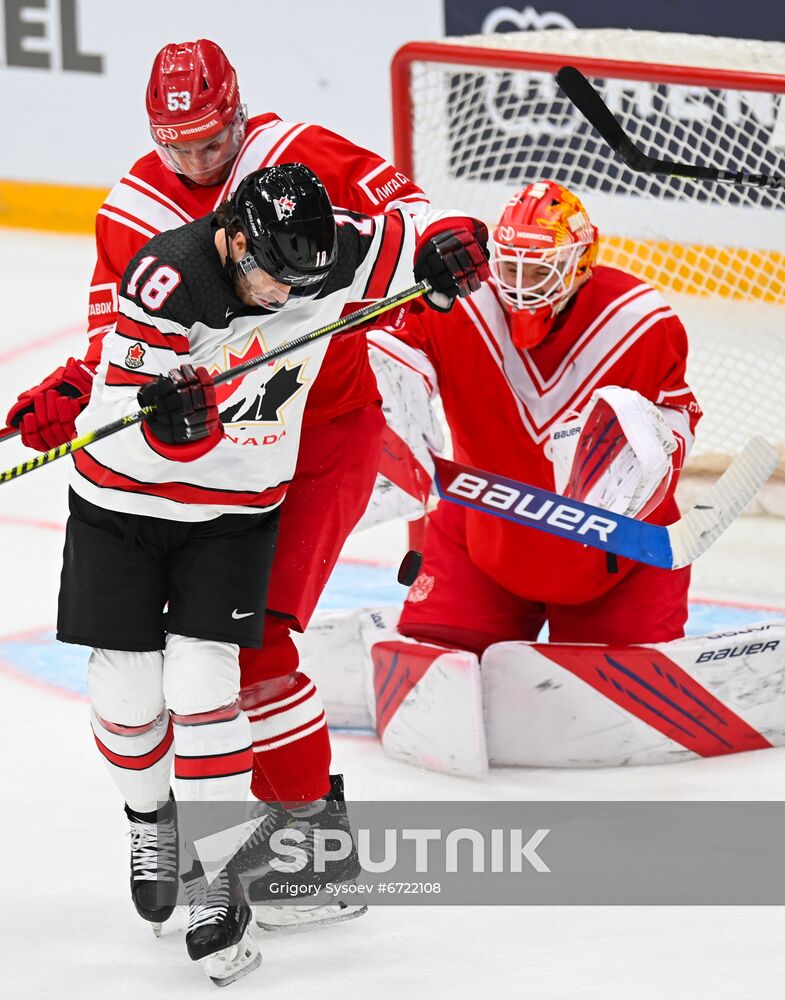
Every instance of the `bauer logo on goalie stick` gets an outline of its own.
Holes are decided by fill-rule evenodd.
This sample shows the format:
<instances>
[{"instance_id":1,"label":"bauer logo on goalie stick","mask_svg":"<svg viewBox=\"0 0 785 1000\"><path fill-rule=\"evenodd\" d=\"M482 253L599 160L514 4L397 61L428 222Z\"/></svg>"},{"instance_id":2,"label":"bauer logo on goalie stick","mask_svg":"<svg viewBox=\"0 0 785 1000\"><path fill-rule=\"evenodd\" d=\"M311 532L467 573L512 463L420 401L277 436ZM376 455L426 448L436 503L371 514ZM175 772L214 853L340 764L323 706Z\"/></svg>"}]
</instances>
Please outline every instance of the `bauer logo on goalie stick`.
<instances>
[{"instance_id":1,"label":"bauer logo on goalie stick","mask_svg":"<svg viewBox=\"0 0 785 1000\"><path fill-rule=\"evenodd\" d=\"M460 472L445 489L445 493L454 497L474 501L493 510L510 511L519 517L534 521L541 521L561 530L582 535L593 532L605 543L618 524L610 519L583 510L567 503L557 503L552 499L536 500L534 494L472 474Z\"/></svg>"}]
</instances>

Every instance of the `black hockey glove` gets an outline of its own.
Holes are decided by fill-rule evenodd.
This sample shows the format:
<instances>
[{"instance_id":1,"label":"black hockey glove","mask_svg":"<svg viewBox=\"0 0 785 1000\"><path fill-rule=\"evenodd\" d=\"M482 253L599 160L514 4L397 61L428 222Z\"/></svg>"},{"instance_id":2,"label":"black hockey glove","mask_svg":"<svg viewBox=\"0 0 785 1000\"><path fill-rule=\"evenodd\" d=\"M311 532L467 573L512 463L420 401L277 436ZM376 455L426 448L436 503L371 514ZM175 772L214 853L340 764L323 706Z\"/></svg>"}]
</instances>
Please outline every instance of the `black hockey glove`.
<instances>
[{"instance_id":1,"label":"black hockey glove","mask_svg":"<svg viewBox=\"0 0 785 1000\"><path fill-rule=\"evenodd\" d=\"M189 364L170 370L168 376L160 376L154 381L142 387L136 396L141 406L157 405L155 412L145 417L147 429L158 441L168 445L182 445L204 440L216 435L221 426L213 381L206 369L202 367L195 369ZM210 449L200 449L201 454ZM221 438L218 434L215 443Z\"/></svg>"},{"instance_id":2,"label":"black hockey glove","mask_svg":"<svg viewBox=\"0 0 785 1000\"><path fill-rule=\"evenodd\" d=\"M440 312L449 312L456 297L467 297L479 288L481 283L488 279L490 273L488 264L489 252L487 248L488 230L483 223L475 221L473 232L463 227L445 230L424 241L417 250L414 268L414 275L417 281L427 279L434 290L424 296L428 305Z\"/></svg>"}]
</instances>

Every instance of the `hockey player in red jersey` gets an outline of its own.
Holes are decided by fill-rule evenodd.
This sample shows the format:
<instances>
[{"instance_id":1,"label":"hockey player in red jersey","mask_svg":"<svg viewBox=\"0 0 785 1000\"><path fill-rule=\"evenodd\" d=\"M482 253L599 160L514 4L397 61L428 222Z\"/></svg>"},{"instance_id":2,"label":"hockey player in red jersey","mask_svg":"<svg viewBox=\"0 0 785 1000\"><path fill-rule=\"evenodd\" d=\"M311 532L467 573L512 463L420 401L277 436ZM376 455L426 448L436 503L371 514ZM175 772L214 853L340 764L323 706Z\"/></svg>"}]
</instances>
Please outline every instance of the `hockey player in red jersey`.
<instances>
[{"instance_id":1,"label":"hockey player in red jersey","mask_svg":"<svg viewBox=\"0 0 785 1000\"><path fill-rule=\"evenodd\" d=\"M71 359L39 385L22 394L8 415L8 423L21 428L23 443L43 451L75 436L74 419L84 406L101 353L101 340L116 322L119 281L129 261L152 236L201 217L215 209L250 171L287 161L302 161L320 176L334 205L372 215L386 213L390 247L403 236L403 216L428 206L423 192L384 159L315 124L285 122L271 112L247 118L233 67L215 42L203 40L165 46L155 58L146 96L147 112L155 149L137 161L110 192L96 219L97 259L89 297L89 346L84 360ZM262 800L310 801L330 791L330 745L323 708L316 688L298 669L298 657L289 629L304 630L347 537L366 507L375 480L383 425L376 382L369 366L363 333L335 339L329 346L318 382L308 397L297 467L282 513L276 555L270 583L264 650L242 650L243 703L252 721L254 756L253 793ZM285 429L276 419L254 421L242 438L245 450L258 453L261 462L273 439ZM347 308L378 297L396 265L393 248ZM233 364L262 350L258 336L236 347Z\"/></svg>"},{"instance_id":2,"label":"hockey player in red jersey","mask_svg":"<svg viewBox=\"0 0 785 1000\"><path fill-rule=\"evenodd\" d=\"M372 334L375 344L423 374L431 391L439 387L457 461L663 525L679 518L673 492L701 412L684 378L688 339L680 321L659 293L632 275L596 264L598 234L577 197L555 183L543 181L528 186L508 203L492 237L492 281L442 319L418 313L396 334ZM666 641L682 636L687 616L688 568L672 572L632 562L443 501L427 520L422 569L408 594L398 628L402 635L481 653L493 642L535 639L547 620L551 642L631 643Z\"/></svg>"},{"instance_id":3,"label":"hockey player in red jersey","mask_svg":"<svg viewBox=\"0 0 785 1000\"><path fill-rule=\"evenodd\" d=\"M139 914L156 923L171 914L178 870L175 847L158 842L174 824L168 786L173 763L177 801L245 802L251 781L253 721L241 708L239 649L258 649L262 641L267 587L282 504L294 472L306 397L320 373L329 338L309 342L281 360L249 372L228 398L220 399L210 373L223 370L254 335L271 349L334 321L372 285L381 299L426 278L432 285L425 302L441 310L477 289L489 272L483 247L466 227L474 221L423 215L419 226L406 216L395 229L385 218L333 212L320 180L302 164L286 164L250 173L216 213L152 239L129 263L119 289L117 325L106 336L88 407L76 420L80 435L112 421L139 405L156 407L141 424L75 452L58 616L58 639L92 647L88 677L95 742L125 800L132 831L132 894ZM195 854L181 865L189 901L188 952L221 986L252 970L260 959L246 930L250 915L234 860L209 879ZM327 817L336 822L341 795L324 788L305 803L283 803L269 812L313 829ZM268 400L285 426L261 453L244 445L244 438ZM265 900L268 873L250 885Z\"/></svg>"}]
</instances>

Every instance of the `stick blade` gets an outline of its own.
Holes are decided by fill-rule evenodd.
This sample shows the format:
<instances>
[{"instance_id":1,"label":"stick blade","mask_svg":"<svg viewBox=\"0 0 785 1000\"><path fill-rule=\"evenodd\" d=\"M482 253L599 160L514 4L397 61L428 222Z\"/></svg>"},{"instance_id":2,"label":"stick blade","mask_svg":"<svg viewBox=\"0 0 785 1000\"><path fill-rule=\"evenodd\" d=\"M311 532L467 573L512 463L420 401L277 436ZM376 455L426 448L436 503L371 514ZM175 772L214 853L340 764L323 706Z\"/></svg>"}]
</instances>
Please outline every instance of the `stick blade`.
<instances>
[{"instance_id":1,"label":"stick blade","mask_svg":"<svg viewBox=\"0 0 785 1000\"><path fill-rule=\"evenodd\" d=\"M626 163L636 169L640 169L640 163L644 163L648 158L634 147L618 121L590 82L575 66L563 66L557 72L555 78L558 85L566 96L607 143Z\"/></svg>"},{"instance_id":2,"label":"stick blade","mask_svg":"<svg viewBox=\"0 0 785 1000\"><path fill-rule=\"evenodd\" d=\"M704 494L699 503L690 510L676 523L668 527L673 557L673 568L677 569L690 564L704 552L734 520L772 474L778 463L778 453L762 436L754 436L714 485Z\"/></svg>"}]
</instances>

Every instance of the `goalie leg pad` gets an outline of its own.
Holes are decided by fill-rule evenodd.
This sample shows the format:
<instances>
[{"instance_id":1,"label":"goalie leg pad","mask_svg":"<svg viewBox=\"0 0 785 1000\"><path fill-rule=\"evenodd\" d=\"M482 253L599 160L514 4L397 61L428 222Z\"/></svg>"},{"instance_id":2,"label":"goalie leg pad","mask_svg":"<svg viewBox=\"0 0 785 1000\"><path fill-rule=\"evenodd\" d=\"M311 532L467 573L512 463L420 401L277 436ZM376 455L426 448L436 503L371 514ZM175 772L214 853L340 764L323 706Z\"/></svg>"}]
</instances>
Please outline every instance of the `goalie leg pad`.
<instances>
[{"instance_id":1,"label":"goalie leg pad","mask_svg":"<svg viewBox=\"0 0 785 1000\"><path fill-rule=\"evenodd\" d=\"M482 691L478 657L473 653L400 639L375 643L371 646L372 680L375 704L376 729L385 752L390 756L434 771L476 777L485 776L488 768L483 716Z\"/></svg>"},{"instance_id":2,"label":"goalie leg pad","mask_svg":"<svg viewBox=\"0 0 785 1000\"><path fill-rule=\"evenodd\" d=\"M371 610L317 615L305 636L297 637L303 667L318 681L330 724L377 729L385 752L393 757L437 771L474 776L483 775L487 769L482 717L482 697L477 655L463 650L416 642L403 637L397 630L398 608L382 608Z\"/></svg>"},{"instance_id":3,"label":"goalie leg pad","mask_svg":"<svg viewBox=\"0 0 785 1000\"><path fill-rule=\"evenodd\" d=\"M756 624L735 631L642 646L619 646L501 643L488 649L482 659L489 757L493 764L568 767L667 763L702 756L715 756L785 744L785 694L781 680L785 666L785 624L781 621Z\"/></svg>"}]
</instances>

